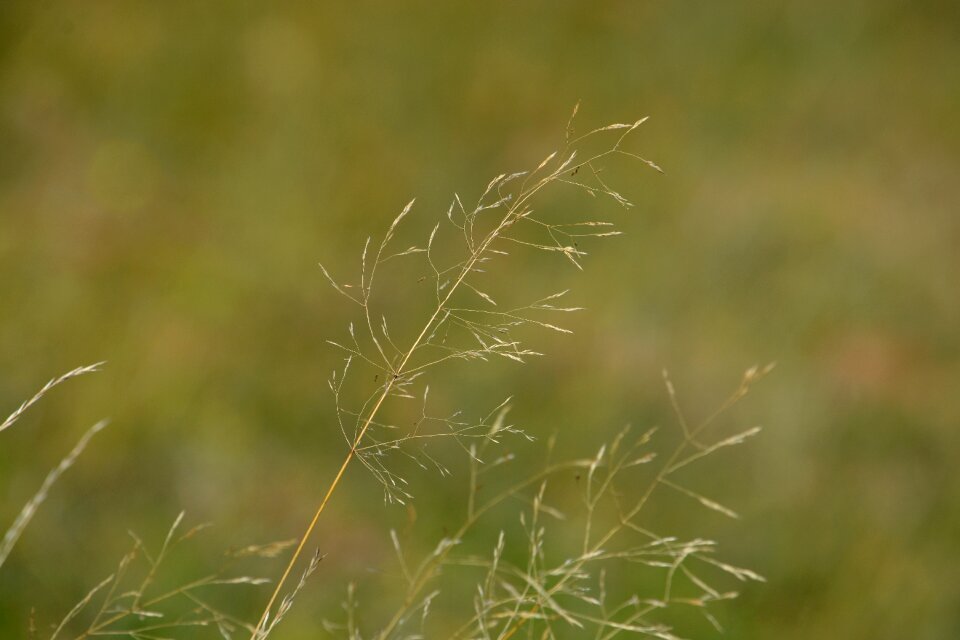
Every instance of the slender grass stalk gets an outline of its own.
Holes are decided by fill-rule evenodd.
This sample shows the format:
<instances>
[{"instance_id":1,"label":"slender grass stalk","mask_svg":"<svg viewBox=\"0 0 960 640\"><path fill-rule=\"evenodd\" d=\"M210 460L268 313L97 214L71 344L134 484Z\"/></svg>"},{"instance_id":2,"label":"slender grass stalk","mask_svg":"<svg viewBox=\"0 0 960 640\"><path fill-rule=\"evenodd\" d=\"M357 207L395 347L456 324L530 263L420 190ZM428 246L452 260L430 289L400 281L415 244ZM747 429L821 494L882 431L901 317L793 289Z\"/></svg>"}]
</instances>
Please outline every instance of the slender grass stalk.
<instances>
[{"instance_id":1,"label":"slender grass stalk","mask_svg":"<svg viewBox=\"0 0 960 640\"><path fill-rule=\"evenodd\" d=\"M0 542L0 568L4 564L25 529L41 505L46 499L50 490L64 472L69 469L84 450L92 437L107 425L107 421L101 421L92 426L79 440L69 454L62 459L60 463L49 472L40 488L24 506ZM104 362L100 362L90 365L79 367L49 381L29 399L24 402L0 424L0 432L12 427L23 415L29 409L55 387L72 378L99 371Z\"/></svg>"},{"instance_id":2,"label":"slender grass stalk","mask_svg":"<svg viewBox=\"0 0 960 640\"><path fill-rule=\"evenodd\" d=\"M668 480L668 476L689 462L701 458L704 447L695 440L714 422L715 418L745 396L748 392L751 384L772 370L772 364L761 369L754 367L746 371L738 388L713 414L692 429L688 425L687 421L680 409L672 383L664 371L664 377L671 403L683 432L683 439L671 453L635 504L625 513L621 513L618 520L589 550L582 554L580 561L572 563L565 575L543 595L547 599L562 590L567 582L580 571L586 558L593 558L618 534L630 525L649 501L656 489L661 486L671 487L700 501L704 506L732 517L737 517L735 513L724 507ZM541 606L538 602L527 615L522 616L499 640L507 640L515 635L539 610ZM714 451L725 443L738 444L748 437L742 435L722 441L720 445L712 447ZM699 450L685 459L681 457L692 447ZM744 433L755 434L759 429L752 429Z\"/></svg>"},{"instance_id":3,"label":"slender grass stalk","mask_svg":"<svg viewBox=\"0 0 960 640\"><path fill-rule=\"evenodd\" d=\"M100 421L87 430L68 455L63 458L60 463L49 472L38 491L34 495L24 506L0 543L0 567L2 567L24 530L37 512L42 503L46 500L50 490L60 477L70 468L85 449L90 440L107 425L107 421Z\"/></svg>"},{"instance_id":4,"label":"slender grass stalk","mask_svg":"<svg viewBox=\"0 0 960 640\"><path fill-rule=\"evenodd\" d=\"M531 172L499 176L488 185L485 195L495 188L499 190L508 180L525 175L516 197L503 196L495 205L505 204L506 211L499 222L477 243L473 241L474 218L481 209L479 204L472 217L467 213L462 228L470 255L459 266L459 272L445 292L410 346L395 365L390 361L375 334L368 304L373 277L386 245L400 221L407 215L413 203L408 204L391 225L380 248L368 278L365 266L361 279L361 299L355 298L338 285L324 268L324 273L338 291L362 306L371 337L386 366L387 378L379 395L366 415L345 457L313 515L268 601L250 640L260 640L270 631L267 625L273 608L329 501L341 483L348 468L386 400L407 375L448 358L442 358L419 367L408 367L411 359L437 325L445 319L454 295L465 285L489 302L495 304L489 296L466 282L467 277L474 272L480 262L486 260L493 244L504 236L506 231L519 221L528 220L547 229L555 245L539 245L514 238L505 239L549 251L559 251L578 267L582 251L559 243L553 226L533 218L529 204L531 199L550 183L559 181L581 187L593 196L599 193L608 195L624 206L629 206L629 202L606 185L595 167L595 162L610 155L621 154L639 158L634 154L621 150L620 145L627 136L647 119L643 119L631 124L618 124L599 128L572 140L568 139L563 160L548 172L535 179L536 175L548 167L558 154L552 153ZM572 145L601 132L618 129L625 130L611 147L575 164L576 152L570 152ZM573 176L583 167L590 170L598 186L591 186L575 180ZM614 235L619 232L602 232L589 235ZM516 355L500 353L519 360Z\"/></svg>"},{"instance_id":5,"label":"slender grass stalk","mask_svg":"<svg viewBox=\"0 0 960 640\"><path fill-rule=\"evenodd\" d=\"M27 410L36 403L55 387L72 378L99 371L104 362L100 362L94 364L76 368L58 377L51 380L33 396L22 404L0 424L0 432L12 427Z\"/></svg>"}]
</instances>

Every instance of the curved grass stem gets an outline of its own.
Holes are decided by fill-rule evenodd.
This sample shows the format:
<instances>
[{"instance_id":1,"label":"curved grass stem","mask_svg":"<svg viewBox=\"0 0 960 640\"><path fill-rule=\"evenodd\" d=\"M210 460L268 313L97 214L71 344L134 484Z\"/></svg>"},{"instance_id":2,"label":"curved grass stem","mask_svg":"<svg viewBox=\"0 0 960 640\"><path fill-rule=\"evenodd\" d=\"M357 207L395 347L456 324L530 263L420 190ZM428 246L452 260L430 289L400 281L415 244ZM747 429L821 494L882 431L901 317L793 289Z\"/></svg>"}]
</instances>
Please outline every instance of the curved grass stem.
<instances>
[{"instance_id":1,"label":"curved grass stem","mask_svg":"<svg viewBox=\"0 0 960 640\"><path fill-rule=\"evenodd\" d=\"M276 622L268 624L271 612L283 588L314 530L324 509L344 477L346 470L357 455L361 444L384 403L394 390L402 386L405 377L439 361L408 369L408 363L436 326L446 320L454 293L464 286L472 289L489 302L494 302L466 281L467 276L476 271L497 239L511 240L503 233L516 222L526 219L531 214L530 199L547 185L554 181L569 182L563 178L564 174L583 166L593 167L593 163L616 152L626 136L644 121L629 125L613 125L593 131L579 139L610 129L626 129L611 148L597 153L575 165L570 140L562 153L554 152L530 172L497 177L488 185L484 198L495 186L501 198L492 205L477 208L474 214L484 209L505 205L505 215L479 242L474 237L473 217L466 216L463 225L454 224L463 231L469 256L453 268L459 267L459 273L450 285L416 338L395 367L391 366L375 335L368 305L373 277L382 252L401 219L410 211L411 201L390 227L367 275L367 248L364 249L360 300L348 294L324 270L324 274L338 291L364 307L365 320L378 351L390 370L379 397L366 414L351 446L306 529L279 580L251 636L251 640L263 640ZM539 246L543 249L561 252L577 266L580 253L571 247L561 245L555 238L556 246ZM580 186L591 194L604 193L613 197L623 206L629 206L628 202L601 182L599 187ZM517 176L525 176L514 197L505 196L499 191L505 183ZM547 169L556 157L557 165Z\"/></svg>"}]
</instances>

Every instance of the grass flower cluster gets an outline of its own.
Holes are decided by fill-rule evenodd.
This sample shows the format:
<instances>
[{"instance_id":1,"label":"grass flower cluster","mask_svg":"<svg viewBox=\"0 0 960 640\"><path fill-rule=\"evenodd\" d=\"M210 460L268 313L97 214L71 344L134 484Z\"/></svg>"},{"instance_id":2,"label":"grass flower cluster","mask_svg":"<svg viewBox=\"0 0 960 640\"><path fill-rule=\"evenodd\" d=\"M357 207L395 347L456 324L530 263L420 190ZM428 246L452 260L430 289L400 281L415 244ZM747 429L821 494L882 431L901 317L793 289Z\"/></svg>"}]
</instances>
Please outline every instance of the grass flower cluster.
<instances>
[{"instance_id":1,"label":"grass flower cluster","mask_svg":"<svg viewBox=\"0 0 960 640\"><path fill-rule=\"evenodd\" d=\"M694 610L719 629L711 605L737 596L726 584L763 580L759 575L717 559L716 542L701 538L683 539L662 531L645 516L653 494L666 492L732 518L737 513L688 485L682 472L710 455L746 441L760 430L755 428L724 436L710 433L718 420L770 367L747 370L738 388L715 414L699 422L687 420L665 373L666 386L682 438L666 453L654 449L656 430L622 430L589 455L559 460L553 437L532 445L534 430L510 423L511 397L473 420L460 411L441 413L431 405L430 385L444 384L437 371L455 363L501 359L522 363L540 354L531 343L539 329L569 334L562 317L581 309L564 303L567 290L547 291L533 300L513 301L515 291L497 267L517 252L541 251L582 270L588 242L620 234L611 220L551 214L545 193L568 190L627 209L633 205L608 183L606 165L619 160L659 168L629 148L631 137L645 121L607 125L577 136L573 112L562 147L527 171L498 175L470 205L458 195L437 222L417 232L411 200L378 241L367 239L356 278L342 278L321 265L323 276L356 314L343 337L329 342L344 358L329 379L337 429L346 449L310 520L296 540L232 550L218 569L182 584L168 585L162 578L165 561L204 528L183 529L183 513L175 520L162 544L153 550L135 535L132 551L54 626L49 638L131 637L136 639L213 636L259 640L282 635L281 623L321 564L322 554L307 552L325 510L355 462L376 478L388 506L416 499L409 474L418 471L450 476L453 472L436 452L445 442L463 456L459 474L466 484L461 523L422 557L414 557L397 531L390 531L403 596L389 615L367 614L359 604L364 585L348 585L343 615L326 615L325 630L331 637L393 639L612 638L626 634L671 640L679 637L669 613L678 607ZM216 606L205 596L211 590L247 588L271 581L240 571L242 561L257 558L286 558L256 619ZM106 423L91 428L22 510L0 545L0 567L53 485ZM394 281L409 277L430 291L426 307L391 308L397 297ZM80 367L50 383L3 422L0 432L10 428L28 408L58 384L99 367ZM475 587L444 606L443 620L433 622L438 601L466 582ZM516 447L540 451L539 465L516 465ZM494 539L484 539L491 519L503 528ZM399 243L407 235L421 239Z\"/></svg>"}]
</instances>

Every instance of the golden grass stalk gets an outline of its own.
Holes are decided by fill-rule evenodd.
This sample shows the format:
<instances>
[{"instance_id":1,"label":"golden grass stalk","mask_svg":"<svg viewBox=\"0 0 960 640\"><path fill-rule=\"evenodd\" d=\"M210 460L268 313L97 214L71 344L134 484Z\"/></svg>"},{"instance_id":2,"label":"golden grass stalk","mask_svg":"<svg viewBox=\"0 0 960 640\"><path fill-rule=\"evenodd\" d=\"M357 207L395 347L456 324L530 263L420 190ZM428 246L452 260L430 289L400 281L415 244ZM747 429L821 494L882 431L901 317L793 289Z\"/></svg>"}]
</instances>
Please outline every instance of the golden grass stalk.
<instances>
[{"instance_id":1,"label":"golden grass stalk","mask_svg":"<svg viewBox=\"0 0 960 640\"><path fill-rule=\"evenodd\" d=\"M602 179L596 164L601 159L617 155L640 157L621 149L621 145L628 135L644 122L645 118L630 124L615 124L593 130L577 138L572 138L572 128L568 127L567 143L563 151L550 154L532 171L499 176L489 183L476 208L469 213L457 196L454 201L462 215L462 222L453 221L454 205L446 216L463 233L468 256L454 267L454 278L441 284L442 275L450 270L437 269L430 256L430 249L437 231L436 226L425 249L412 248L397 254L385 255L385 250L400 222L412 210L412 200L391 224L368 271L367 262L368 245L364 250L359 295L355 295L333 278L322 265L323 273L337 291L362 307L369 335L377 351L369 357L360 352L359 346L342 348L384 370L386 380L376 399L359 421L360 428L349 443L349 449L313 515L268 601L250 640L262 640L273 626L268 626L273 608L327 505L336 490L388 397L407 383L408 377L448 359L495 354L522 362L522 355L534 352L519 350L516 342L503 340L494 333L486 334L474 325L457 317L483 346L480 350L460 350L418 366L412 366L412 359L434 330L452 317L451 300L462 287L468 288L493 307L497 304L491 296L468 282L468 277L475 272L480 264L503 252L493 248L497 241L504 240L560 254L580 269L583 252L570 240L584 236L608 236L618 233L607 229L608 223L577 223L603 227L600 231L589 230L585 233L570 229L570 225L555 225L534 217L530 204L532 198L552 182L574 185L592 195L604 194L623 206L631 206L628 200L610 188ZM369 301L376 268L386 259L414 253L425 253L437 279L437 303L411 345L392 361L378 337L371 317ZM609 131L621 132L612 146L579 161L574 146L594 136ZM544 231L550 239L547 243L531 242L507 233L516 225L524 222ZM477 217L481 212L499 208L505 211L497 224L478 237ZM524 178L514 193L505 192L506 186L519 178ZM575 178L582 168L593 184ZM508 313L487 311L513 323ZM500 197L492 202L484 202L485 197L496 194ZM383 327L384 339L389 340L384 320ZM535 323L555 329L560 328L544 323Z\"/></svg>"}]
</instances>

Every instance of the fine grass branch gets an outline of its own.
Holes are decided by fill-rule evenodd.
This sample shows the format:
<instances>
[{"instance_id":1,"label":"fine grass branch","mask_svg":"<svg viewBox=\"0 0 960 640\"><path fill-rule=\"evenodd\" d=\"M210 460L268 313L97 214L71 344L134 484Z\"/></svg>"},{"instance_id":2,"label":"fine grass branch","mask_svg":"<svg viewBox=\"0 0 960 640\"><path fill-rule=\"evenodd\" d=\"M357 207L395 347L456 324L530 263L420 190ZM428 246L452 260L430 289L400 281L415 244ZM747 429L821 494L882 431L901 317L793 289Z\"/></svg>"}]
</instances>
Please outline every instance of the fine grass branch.
<instances>
[{"instance_id":1,"label":"fine grass branch","mask_svg":"<svg viewBox=\"0 0 960 640\"><path fill-rule=\"evenodd\" d=\"M81 376L86 374L100 371L104 362L99 362L94 364L76 368L56 378L52 379L48 382L33 396L24 402L0 424L0 433L11 427L19 420L26 411L40 400L54 388L70 379Z\"/></svg>"},{"instance_id":2,"label":"fine grass branch","mask_svg":"<svg viewBox=\"0 0 960 640\"><path fill-rule=\"evenodd\" d=\"M4 535L0 545L0 569L4 564L29 523L48 496L50 490L59 479L75 462L85 449L90 440L107 425L107 421L100 421L92 426L83 434L74 447L47 475L37 492L28 500ZM57 386L73 378L99 371L104 363L101 362L76 368L48 382L36 393L23 403L0 424L0 433L12 427L27 411Z\"/></svg>"},{"instance_id":3,"label":"fine grass branch","mask_svg":"<svg viewBox=\"0 0 960 640\"><path fill-rule=\"evenodd\" d=\"M48 473L39 489L23 507L11 526L6 532L0 545L0 567L2 567L25 529L48 496L50 490L63 474L71 467L86 448L90 440L99 432L108 425L108 421L104 420L95 424L86 431L71 451Z\"/></svg>"},{"instance_id":4,"label":"fine grass branch","mask_svg":"<svg viewBox=\"0 0 960 640\"><path fill-rule=\"evenodd\" d=\"M617 235L610 222L585 220L574 223L554 223L534 213L533 202L542 191L553 184L571 185L592 196L607 196L623 208L633 205L602 178L602 161L619 157L641 158L623 148L625 141L646 119L627 124L612 124L573 138L572 117L564 147L550 154L532 170L500 175L492 180L474 206L467 207L457 194L447 212L445 224L461 237L464 255L450 264L440 264L435 255L440 222L434 227L425 244L394 252L389 246L401 222L411 212L414 202L408 203L390 225L380 244L374 248L369 238L362 252L359 284L340 283L322 264L321 271L335 290L360 308L360 320L349 327L350 343L331 342L349 355L339 380L335 373L329 384L338 397L351 362L357 359L375 368L382 383L357 411L343 411L338 402L337 417L349 449L318 505L264 609L251 640L261 640L269 633L272 610L326 507L352 461L357 458L382 483L387 500L400 502L409 497L403 488L404 481L383 464L383 449L365 447L368 432L386 424L377 418L390 397L411 398L411 386L424 371L452 359L470 360L500 357L520 362L539 353L523 346L513 335L514 328L531 325L563 332L560 326L531 317L528 312L569 312L577 308L555 307L551 302L564 294L550 295L530 305L502 311L494 297L473 280L492 260L507 254L499 245L519 245L560 255L580 270L585 254L576 239ZM410 254L424 257L430 270L436 301L407 348L399 348L390 334L385 316L378 323L371 302L379 268L386 262ZM614 140L599 151L580 155L580 147L602 135L614 135ZM470 293L484 305L480 308L455 302L462 290ZM451 344L450 331L459 331L473 344ZM359 332L370 347L361 346ZM531 239L530 231L543 239ZM346 425L353 422L352 435Z\"/></svg>"}]
</instances>

